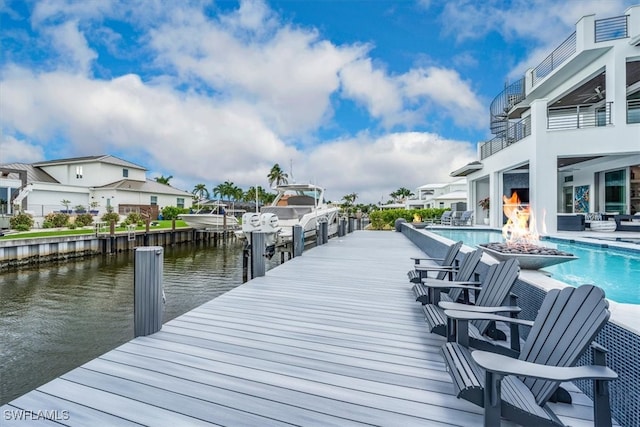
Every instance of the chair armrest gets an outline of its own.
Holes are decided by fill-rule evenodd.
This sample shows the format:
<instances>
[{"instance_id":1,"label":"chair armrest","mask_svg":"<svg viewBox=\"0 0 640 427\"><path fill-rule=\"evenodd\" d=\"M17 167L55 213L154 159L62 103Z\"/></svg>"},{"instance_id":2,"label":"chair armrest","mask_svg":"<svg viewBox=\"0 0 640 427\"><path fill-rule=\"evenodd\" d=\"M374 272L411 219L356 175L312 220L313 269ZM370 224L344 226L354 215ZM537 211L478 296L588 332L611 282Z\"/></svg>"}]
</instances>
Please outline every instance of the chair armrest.
<instances>
[{"instance_id":1,"label":"chair armrest","mask_svg":"<svg viewBox=\"0 0 640 427\"><path fill-rule=\"evenodd\" d=\"M478 286L482 284L482 282L467 282L445 281L441 281L437 279L426 278L421 280L426 287L433 288L443 289L448 288L455 288L473 290L478 290Z\"/></svg>"},{"instance_id":2,"label":"chair armrest","mask_svg":"<svg viewBox=\"0 0 640 427\"><path fill-rule=\"evenodd\" d=\"M415 261L427 260L434 261L443 261L444 259L439 258L421 257L411 257L409 258Z\"/></svg>"},{"instance_id":3,"label":"chair armrest","mask_svg":"<svg viewBox=\"0 0 640 427\"><path fill-rule=\"evenodd\" d=\"M502 375L515 375L563 382L584 379L607 380L613 380L619 376L608 367L591 365L583 366L567 367L551 366L533 363L524 361L499 354L477 350L472 352L472 357L478 365L488 371Z\"/></svg>"},{"instance_id":4,"label":"chair armrest","mask_svg":"<svg viewBox=\"0 0 640 427\"><path fill-rule=\"evenodd\" d=\"M444 314L449 318L457 320L483 320L500 321L510 323L518 324L526 326L533 326L534 322L528 320L509 317L488 313L470 311L462 310L449 310L444 310Z\"/></svg>"},{"instance_id":5,"label":"chair armrest","mask_svg":"<svg viewBox=\"0 0 640 427\"><path fill-rule=\"evenodd\" d=\"M517 313L521 312L521 308L517 306L502 306L496 307L482 306L478 306L470 305L447 301L440 301L439 304L440 308L447 310L456 310L469 311L479 313L491 313L508 312Z\"/></svg>"},{"instance_id":6,"label":"chair armrest","mask_svg":"<svg viewBox=\"0 0 640 427\"><path fill-rule=\"evenodd\" d=\"M414 268L418 271L456 271L457 267L453 266L427 265L415 265Z\"/></svg>"}]
</instances>

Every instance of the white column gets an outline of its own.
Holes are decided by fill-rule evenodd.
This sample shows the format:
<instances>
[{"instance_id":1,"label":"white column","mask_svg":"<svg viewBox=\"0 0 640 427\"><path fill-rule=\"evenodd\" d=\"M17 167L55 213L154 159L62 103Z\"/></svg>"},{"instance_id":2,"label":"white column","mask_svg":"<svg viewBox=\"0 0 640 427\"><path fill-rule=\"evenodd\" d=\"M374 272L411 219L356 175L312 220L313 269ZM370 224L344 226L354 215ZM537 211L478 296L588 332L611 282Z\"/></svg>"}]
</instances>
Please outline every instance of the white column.
<instances>
[{"instance_id":1,"label":"white column","mask_svg":"<svg viewBox=\"0 0 640 427\"><path fill-rule=\"evenodd\" d=\"M557 194L558 190L557 177L557 152L548 142L546 125L547 99L535 100L531 105L532 115L532 127L535 137L533 141L533 149L530 160L529 167L530 201L530 207L536 221L538 231L543 232L542 223L546 224L547 233L555 233L557 229Z\"/></svg>"}]
</instances>

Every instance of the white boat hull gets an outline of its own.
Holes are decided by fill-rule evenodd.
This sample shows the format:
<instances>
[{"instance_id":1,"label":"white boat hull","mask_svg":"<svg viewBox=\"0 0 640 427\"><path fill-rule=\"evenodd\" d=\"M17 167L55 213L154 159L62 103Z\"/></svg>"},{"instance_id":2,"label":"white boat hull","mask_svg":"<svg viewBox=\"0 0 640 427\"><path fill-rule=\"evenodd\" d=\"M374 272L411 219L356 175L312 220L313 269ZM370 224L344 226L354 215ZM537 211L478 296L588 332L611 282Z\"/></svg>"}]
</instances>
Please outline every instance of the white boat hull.
<instances>
[{"instance_id":1,"label":"white boat hull","mask_svg":"<svg viewBox=\"0 0 640 427\"><path fill-rule=\"evenodd\" d=\"M236 218L232 216L226 216L219 214L183 214L178 217L185 221L189 227L196 229L234 229L238 227L238 222Z\"/></svg>"}]
</instances>

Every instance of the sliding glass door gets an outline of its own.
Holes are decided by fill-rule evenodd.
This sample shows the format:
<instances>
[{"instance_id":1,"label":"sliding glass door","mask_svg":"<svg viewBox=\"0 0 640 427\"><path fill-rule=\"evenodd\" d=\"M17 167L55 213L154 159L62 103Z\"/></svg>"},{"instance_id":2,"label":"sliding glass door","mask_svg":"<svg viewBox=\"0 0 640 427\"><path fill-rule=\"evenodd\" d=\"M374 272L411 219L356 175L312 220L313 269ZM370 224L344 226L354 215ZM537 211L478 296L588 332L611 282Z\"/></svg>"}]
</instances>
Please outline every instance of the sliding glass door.
<instances>
[{"instance_id":1,"label":"sliding glass door","mask_svg":"<svg viewBox=\"0 0 640 427\"><path fill-rule=\"evenodd\" d=\"M624 169L615 171L607 172L605 174L605 209L607 213L612 213L616 212L620 214L626 213L626 174Z\"/></svg>"}]
</instances>

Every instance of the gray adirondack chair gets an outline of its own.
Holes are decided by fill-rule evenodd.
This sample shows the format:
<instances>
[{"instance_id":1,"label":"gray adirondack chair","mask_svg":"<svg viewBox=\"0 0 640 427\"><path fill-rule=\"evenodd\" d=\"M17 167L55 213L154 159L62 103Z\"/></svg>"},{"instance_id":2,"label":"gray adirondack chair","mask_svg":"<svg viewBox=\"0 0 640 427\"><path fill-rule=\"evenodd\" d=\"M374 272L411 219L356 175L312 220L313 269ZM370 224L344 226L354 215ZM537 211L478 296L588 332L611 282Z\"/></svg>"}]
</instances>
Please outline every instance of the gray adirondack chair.
<instances>
[{"instance_id":1,"label":"gray adirondack chair","mask_svg":"<svg viewBox=\"0 0 640 427\"><path fill-rule=\"evenodd\" d=\"M519 262L515 259L511 259L490 266L477 295L474 307L478 310L482 308L486 310L490 307L495 312L512 312L517 313L521 309L513 306L504 306L504 302L508 299L511 290L519 275ZM427 304L422 307L430 332L445 336L451 332L451 323L448 328L447 317L443 308L449 306L464 308L466 304L457 304L453 301L441 301L437 304ZM432 284L431 287L442 288L450 287L453 289L466 290L478 290L477 286L463 283L444 283ZM489 321L480 321L476 323L479 336L489 333L495 337L495 325Z\"/></svg>"},{"instance_id":2,"label":"gray adirondack chair","mask_svg":"<svg viewBox=\"0 0 640 427\"><path fill-rule=\"evenodd\" d=\"M563 424L546 404L562 382L583 379L594 379L594 421L596 426L611 426L608 381L617 378L617 374L605 366L605 351L599 345L592 345L595 365L578 367L574 366L606 323L610 315L607 302L601 289L592 285L584 285L577 288L568 287L561 290L550 290L545 298L518 359L503 355L479 350L471 351L459 342L448 342L441 348L458 397L472 402L485 408L484 426L499 426L501 416L522 425L537 426L562 426ZM459 311L458 315L469 312Z\"/></svg>"},{"instance_id":3,"label":"gray adirondack chair","mask_svg":"<svg viewBox=\"0 0 640 427\"><path fill-rule=\"evenodd\" d=\"M443 259L431 258L426 258L414 257L414 269L409 271L407 274L411 283L421 283L422 278L428 277L428 272L437 272L436 279L444 279L448 274L452 274L455 270L456 258L463 243L462 240L450 245ZM432 264L423 264L422 261L432 262ZM440 261L440 265L436 263Z\"/></svg>"},{"instance_id":4,"label":"gray adirondack chair","mask_svg":"<svg viewBox=\"0 0 640 427\"><path fill-rule=\"evenodd\" d=\"M474 212L473 210L463 211L460 217L461 218L454 218L452 222L452 225L461 226L465 226L472 225L472 223Z\"/></svg>"},{"instance_id":5,"label":"gray adirondack chair","mask_svg":"<svg viewBox=\"0 0 640 427\"><path fill-rule=\"evenodd\" d=\"M423 304L436 303L441 300L450 301L457 301L463 293L463 289L459 288L451 287L447 289L448 294L442 294L443 288L437 288L430 285L444 283L450 284L463 283L472 284L470 281L476 268L479 263L482 256L482 249L478 249L464 255L459 267L450 278L455 280L448 280L446 277L441 279L435 278L428 278L422 279L422 283L415 284L412 289L417 301ZM464 296L468 301L468 294ZM479 282L473 282L479 285Z\"/></svg>"},{"instance_id":6,"label":"gray adirondack chair","mask_svg":"<svg viewBox=\"0 0 640 427\"><path fill-rule=\"evenodd\" d=\"M449 210L445 211L444 211L440 218L434 219L432 219L430 223L433 224L449 225L451 224L451 220L453 213L453 211Z\"/></svg>"}]
</instances>

